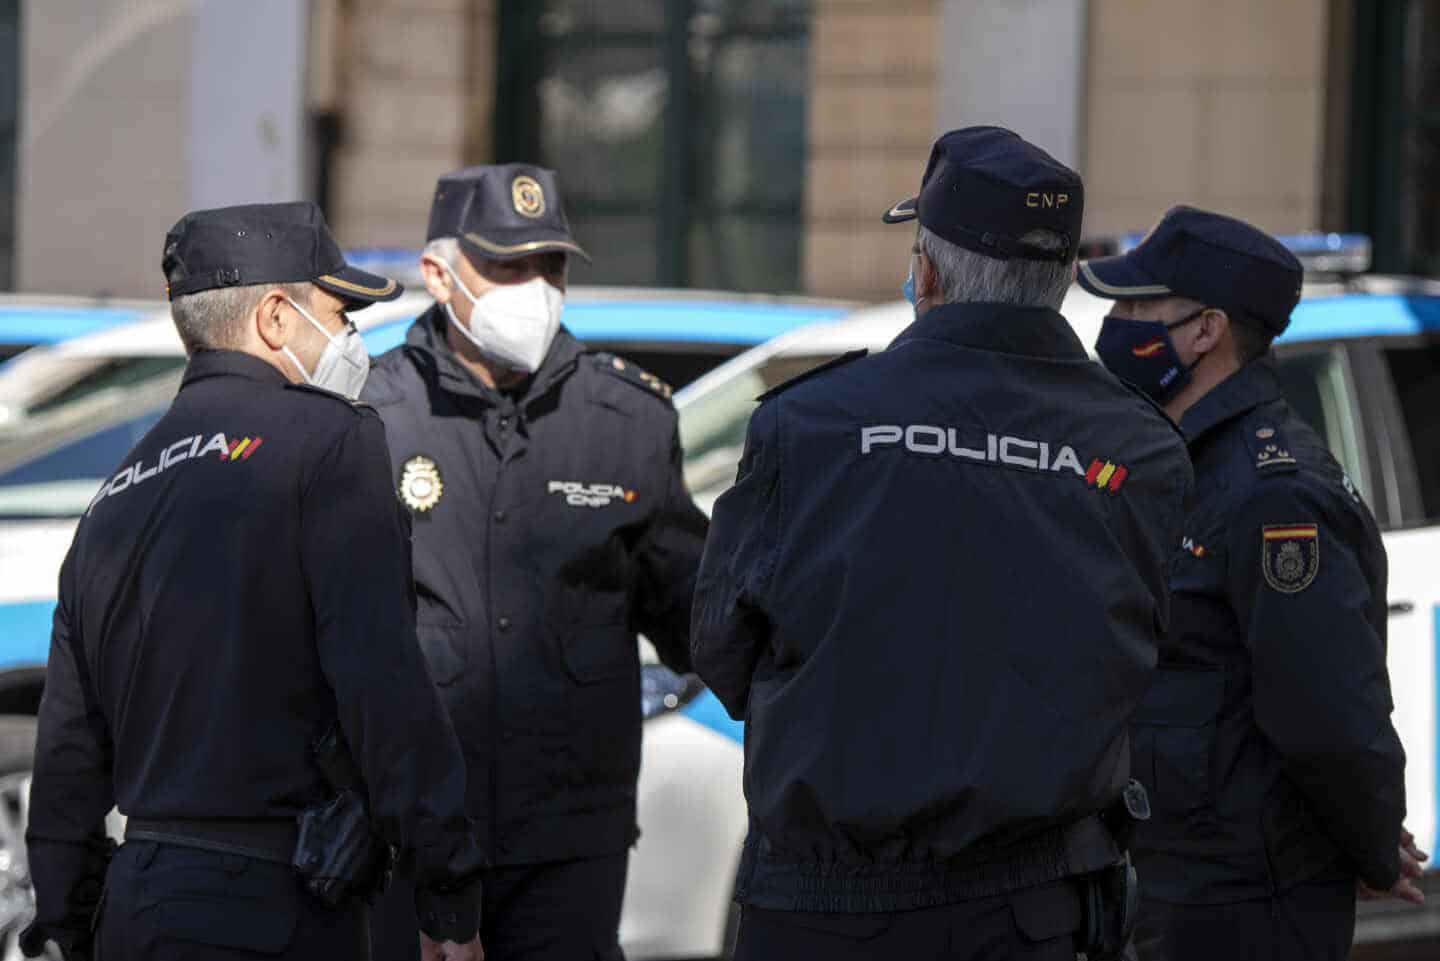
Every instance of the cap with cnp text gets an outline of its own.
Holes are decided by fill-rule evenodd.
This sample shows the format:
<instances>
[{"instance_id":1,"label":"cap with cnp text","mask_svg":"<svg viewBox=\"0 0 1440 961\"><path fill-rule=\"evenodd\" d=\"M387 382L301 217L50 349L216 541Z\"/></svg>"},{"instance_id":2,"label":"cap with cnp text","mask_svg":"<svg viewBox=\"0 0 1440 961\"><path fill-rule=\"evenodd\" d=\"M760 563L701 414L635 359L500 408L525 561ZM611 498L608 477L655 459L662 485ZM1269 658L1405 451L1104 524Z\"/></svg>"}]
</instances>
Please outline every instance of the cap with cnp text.
<instances>
[{"instance_id":1,"label":"cap with cnp text","mask_svg":"<svg viewBox=\"0 0 1440 961\"><path fill-rule=\"evenodd\" d=\"M897 203L882 217L887 224L916 220L933 233L964 248L998 259L1073 260L1080 239L1084 202L1083 184L1078 174L1014 132L993 125L958 129L945 134L934 143L918 196ZM1020 242L1028 232L1044 229L1062 237L1063 247L1051 250Z\"/></svg>"},{"instance_id":2,"label":"cap with cnp text","mask_svg":"<svg viewBox=\"0 0 1440 961\"><path fill-rule=\"evenodd\" d=\"M549 251L575 254L589 262L590 258L571 235L553 170L526 164L472 166L442 176L437 183L425 240L455 237L469 255L491 260L509 260Z\"/></svg>"},{"instance_id":3,"label":"cap with cnp text","mask_svg":"<svg viewBox=\"0 0 1440 961\"><path fill-rule=\"evenodd\" d=\"M400 297L404 287L394 281L350 266L330 232L319 207L310 201L236 206L189 212L167 232L162 263L169 298L230 286L310 282L351 303L353 309Z\"/></svg>"},{"instance_id":4,"label":"cap with cnp text","mask_svg":"<svg viewBox=\"0 0 1440 961\"><path fill-rule=\"evenodd\" d=\"M1302 291L1303 269L1297 258L1277 240L1257 228L1238 219L1186 206L1172 207L1138 245L1123 255L1081 262L1077 277L1079 284L1095 296L1113 300L1156 299L1182 295L1208 306L1246 314L1277 336L1285 330Z\"/></svg>"}]
</instances>

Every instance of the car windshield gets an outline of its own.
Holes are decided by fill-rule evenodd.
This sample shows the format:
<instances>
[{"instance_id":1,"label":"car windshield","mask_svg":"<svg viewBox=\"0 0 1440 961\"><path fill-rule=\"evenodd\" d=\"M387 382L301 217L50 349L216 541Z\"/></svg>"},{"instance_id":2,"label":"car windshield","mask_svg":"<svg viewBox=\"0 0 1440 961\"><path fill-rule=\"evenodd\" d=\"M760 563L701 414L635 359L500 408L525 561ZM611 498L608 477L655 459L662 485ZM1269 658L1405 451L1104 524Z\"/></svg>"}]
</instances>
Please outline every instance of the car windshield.
<instances>
[{"instance_id":1,"label":"car windshield","mask_svg":"<svg viewBox=\"0 0 1440 961\"><path fill-rule=\"evenodd\" d=\"M685 457L684 470L687 484L698 504L708 512L717 497L733 482L736 468L743 450L749 418L756 405L756 398L769 389L833 358L830 354L770 356L757 365L744 370L684 403L679 410L679 430Z\"/></svg>"}]
</instances>

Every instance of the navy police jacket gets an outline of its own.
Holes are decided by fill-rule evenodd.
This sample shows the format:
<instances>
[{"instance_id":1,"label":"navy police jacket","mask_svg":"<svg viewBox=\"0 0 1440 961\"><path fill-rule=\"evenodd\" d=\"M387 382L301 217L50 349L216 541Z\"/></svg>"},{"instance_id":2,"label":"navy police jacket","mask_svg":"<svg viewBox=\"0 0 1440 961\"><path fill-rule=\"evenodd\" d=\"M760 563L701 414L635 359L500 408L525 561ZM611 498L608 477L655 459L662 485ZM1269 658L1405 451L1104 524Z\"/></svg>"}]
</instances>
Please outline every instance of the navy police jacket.
<instances>
[{"instance_id":1,"label":"navy police jacket","mask_svg":"<svg viewBox=\"0 0 1440 961\"><path fill-rule=\"evenodd\" d=\"M365 782L375 827L387 840L409 849L422 889L421 927L437 938L469 939L478 924L475 891L462 890L485 866L464 811L464 770L459 745L416 646L407 525L389 482L383 425L373 411L322 390L291 385L266 361L235 351L200 351L190 359L177 399L100 490L82 518L62 569L39 726L27 843L38 903L35 933L59 942L69 957L86 957L105 868L102 822L113 805L130 818L293 822L302 810L331 796L310 747L338 719Z\"/></svg>"},{"instance_id":2,"label":"navy police jacket","mask_svg":"<svg viewBox=\"0 0 1440 961\"><path fill-rule=\"evenodd\" d=\"M1373 518L1354 486L1321 440L1286 404L1271 360L1250 363L1202 398L1181 419L1195 466L1196 492L1171 579L1172 625L1154 682L1136 718L1132 739L1136 777L1148 786L1154 817L1140 828L1135 856L1147 895L1163 901L1217 903L1270 897L1304 881L1359 877L1375 889L1388 889L1399 876L1398 843L1404 812L1404 754L1390 719L1392 705L1385 658L1387 615L1385 553Z\"/></svg>"},{"instance_id":3,"label":"navy police jacket","mask_svg":"<svg viewBox=\"0 0 1440 961\"><path fill-rule=\"evenodd\" d=\"M619 853L636 838L635 796L640 754L640 691L637 631L650 639L667 666L689 671L689 610L707 522L684 488L675 412L662 382L618 357L589 352L562 329L538 372L517 392L490 391L464 369L445 340L445 315L434 307L413 324L405 344L377 359L364 392L386 423L396 488L414 518L414 578L419 601L419 639L463 745L468 768L469 812L480 822L497 864L531 863Z\"/></svg>"},{"instance_id":4,"label":"navy police jacket","mask_svg":"<svg viewBox=\"0 0 1440 961\"><path fill-rule=\"evenodd\" d=\"M744 784L752 825L737 887L741 902L785 910L884 911L965 899L1056 879L1079 869L1064 852L1059 828L1100 812L1117 799L1130 775L1127 723L1149 682L1168 611L1164 566L1177 539L1191 477L1182 439L1165 416L1091 360L1063 316L1051 310L969 303L929 309L883 353L842 362L769 392L753 416L736 484L717 503L697 589L693 622L694 664L733 717L746 719Z\"/></svg>"}]
</instances>

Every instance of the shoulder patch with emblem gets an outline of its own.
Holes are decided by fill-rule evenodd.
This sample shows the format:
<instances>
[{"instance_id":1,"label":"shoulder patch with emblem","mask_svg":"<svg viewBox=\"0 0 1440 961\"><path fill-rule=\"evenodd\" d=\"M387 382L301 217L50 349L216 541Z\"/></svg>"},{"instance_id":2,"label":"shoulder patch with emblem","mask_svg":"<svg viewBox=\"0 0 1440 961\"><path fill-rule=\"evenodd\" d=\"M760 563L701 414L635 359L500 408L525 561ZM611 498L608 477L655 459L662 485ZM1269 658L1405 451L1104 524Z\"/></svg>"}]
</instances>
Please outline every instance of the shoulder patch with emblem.
<instances>
[{"instance_id":1,"label":"shoulder patch with emblem","mask_svg":"<svg viewBox=\"0 0 1440 961\"><path fill-rule=\"evenodd\" d=\"M858 349L847 352L818 365L791 378L769 389L760 395L756 400L762 402L820 374L847 364L868 354L868 349Z\"/></svg>"},{"instance_id":2,"label":"shoulder patch with emblem","mask_svg":"<svg viewBox=\"0 0 1440 961\"><path fill-rule=\"evenodd\" d=\"M1287 525L1265 525L1262 529L1262 571L1267 584L1273 589L1281 593L1291 594L1303 591L1313 582L1318 572L1320 561L1318 524L1291 524Z\"/></svg>"},{"instance_id":3,"label":"shoulder patch with emblem","mask_svg":"<svg viewBox=\"0 0 1440 961\"><path fill-rule=\"evenodd\" d=\"M435 462L426 456L417 455L404 462L399 483L399 493L405 505L413 511L421 513L428 512L437 504L444 491L443 479Z\"/></svg>"},{"instance_id":4,"label":"shoulder patch with emblem","mask_svg":"<svg viewBox=\"0 0 1440 961\"><path fill-rule=\"evenodd\" d=\"M613 354L597 352L594 356L598 368L624 381L655 395L661 399L668 400L673 396L673 388L659 378L633 363Z\"/></svg>"},{"instance_id":5,"label":"shoulder patch with emblem","mask_svg":"<svg viewBox=\"0 0 1440 961\"><path fill-rule=\"evenodd\" d=\"M1262 475L1295 472L1298 468L1298 463L1291 453L1282 433L1276 427L1262 423L1254 425L1246 425L1244 438L1257 473Z\"/></svg>"}]
</instances>

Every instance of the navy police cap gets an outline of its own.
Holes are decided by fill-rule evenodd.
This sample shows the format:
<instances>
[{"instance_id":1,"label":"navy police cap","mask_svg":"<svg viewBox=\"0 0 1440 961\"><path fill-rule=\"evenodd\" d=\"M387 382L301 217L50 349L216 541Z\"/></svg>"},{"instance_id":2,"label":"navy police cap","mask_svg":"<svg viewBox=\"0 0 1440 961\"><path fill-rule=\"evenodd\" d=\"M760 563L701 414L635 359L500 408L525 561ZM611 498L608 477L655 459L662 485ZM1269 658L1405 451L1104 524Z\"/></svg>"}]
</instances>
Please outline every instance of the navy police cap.
<instances>
[{"instance_id":1,"label":"navy police cap","mask_svg":"<svg viewBox=\"0 0 1440 961\"><path fill-rule=\"evenodd\" d=\"M427 242L442 238L456 238L469 255L492 260L510 260L549 250L576 254L589 262L590 258L571 235L553 170L526 164L472 166L442 176L437 183L426 235Z\"/></svg>"},{"instance_id":2,"label":"navy police cap","mask_svg":"<svg viewBox=\"0 0 1440 961\"><path fill-rule=\"evenodd\" d=\"M188 212L167 233L162 262L169 298L230 286L310 282L359 307L400 297L404 287L394 281L348 265L317 204L301 202L244 205Z\"/></svg>"},{"instance_id":3,"label":"navy police cap","mask_svg":"<svg viewBox=\"0 0 1440 961\"><path fill-rule=\"evenodd\" d=\"M1284 333L1301 292L1303 269L1296 257L1278 241L1256 227L1235 218L1186 206L1172 207L1139 245L1122 255L1082 262L1077 278L1081 286L1098 297L1115 300L1154 299L1181 295L1206 305L1248 315L1274 335Z\"/></svg>"},{"instance_id":4,"label":"navy police cap","mask_svg":"<svg viewBox=\"0 0 1440 961\"><path fill-rule=\"evenodd\" d=\"M1080 237L1084 203L1083 184L1078 174L1012 131L991 125L958 129L942 135L933 146L919 196L899 202L882 217L887 224L917 219L928 230L961 247L1000 259L1073 260ZM1060 235L1066 243L1060 250L1046 250L1020 242L1020 237L1039 228Z\"/></svg>"}]
</instances>

